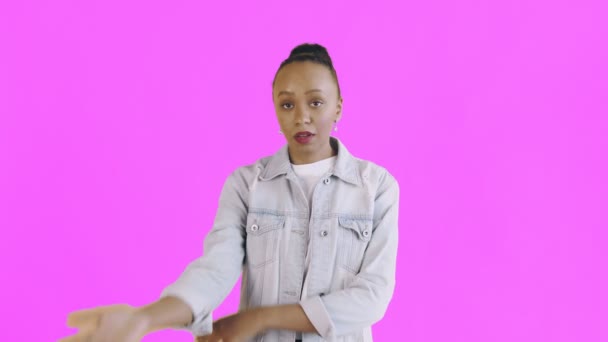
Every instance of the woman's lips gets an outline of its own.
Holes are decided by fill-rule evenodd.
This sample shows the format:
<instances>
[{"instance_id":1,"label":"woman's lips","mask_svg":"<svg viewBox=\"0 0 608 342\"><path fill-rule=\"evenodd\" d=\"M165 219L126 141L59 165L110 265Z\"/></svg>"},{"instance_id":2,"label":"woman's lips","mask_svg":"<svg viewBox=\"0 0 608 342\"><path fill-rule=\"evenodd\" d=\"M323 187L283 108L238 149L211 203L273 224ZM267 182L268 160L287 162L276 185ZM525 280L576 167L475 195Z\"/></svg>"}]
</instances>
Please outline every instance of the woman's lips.
<instances>
[{"instance_id":1,"label":"woman's lips","mask_svg":"<svg viewBox=\"0 0 608 342\"><path fill-rule=\"evenodd\" d=\"M294 138L298 143L302 144L306 144L310 142L314 136L314 134L310 132L306 131L302 131L304 132L299 132L295 134Z\"/></svg>"}]
</instances>

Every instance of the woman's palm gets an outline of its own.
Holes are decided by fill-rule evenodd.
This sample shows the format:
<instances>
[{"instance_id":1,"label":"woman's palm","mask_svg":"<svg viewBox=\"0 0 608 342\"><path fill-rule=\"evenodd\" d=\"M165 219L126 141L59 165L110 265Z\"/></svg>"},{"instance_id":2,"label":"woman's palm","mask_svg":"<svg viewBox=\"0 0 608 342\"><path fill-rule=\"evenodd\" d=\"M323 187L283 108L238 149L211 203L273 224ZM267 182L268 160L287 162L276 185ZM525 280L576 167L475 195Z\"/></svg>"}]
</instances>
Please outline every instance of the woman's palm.
<instances>
[{"instance_id":1,"label":"woman's palm","mask_svg":"<svg viewBox=\"0 0 608 342\"><path fill-rule=\"evenodd\" d=\"M139 342L146 333L146 327L144 323L136 314L136 309L129 305L120 304L100 307L72 312L68 318L68 326L79 329L77 334L59 340L59 342Z\"/></svg>"}]
</instances>

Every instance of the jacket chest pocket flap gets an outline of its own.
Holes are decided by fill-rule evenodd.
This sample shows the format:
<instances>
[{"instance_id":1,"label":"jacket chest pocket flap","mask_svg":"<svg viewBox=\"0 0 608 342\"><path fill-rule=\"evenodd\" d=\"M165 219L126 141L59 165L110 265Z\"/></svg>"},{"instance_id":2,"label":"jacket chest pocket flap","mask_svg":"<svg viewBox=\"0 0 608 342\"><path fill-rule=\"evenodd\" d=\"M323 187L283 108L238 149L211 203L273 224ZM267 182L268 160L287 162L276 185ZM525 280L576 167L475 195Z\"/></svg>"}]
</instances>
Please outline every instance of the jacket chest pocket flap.
<instances>
[{"instance_id":1,"label":"jacket chest pocket flap","mask_svg":"<svg viewBox=\"0 0 608 342\"><path fill-rule=\"evenodd\" d=\"M264 214L250 214L248 215L246 233L247 231L246 246L246 259L248 264L254 268L261 267L275 261L278 255L278 242L280 238L280 232L285 224L285 217L283 216Z\"/></svg>"},{"instance_id":2,"label":"jacket chest pocket flap","mask_svg":"<svg viewBox=\"0 0 608 342\"><path fill-rule=\"evenodd\" d=\"M372 220L360 219L356 219L345 217L338 217L339 234L338 249L340 266L353 273L358 273L361 267L365 250L372 236Z\"/></svg>"}]
</instances>

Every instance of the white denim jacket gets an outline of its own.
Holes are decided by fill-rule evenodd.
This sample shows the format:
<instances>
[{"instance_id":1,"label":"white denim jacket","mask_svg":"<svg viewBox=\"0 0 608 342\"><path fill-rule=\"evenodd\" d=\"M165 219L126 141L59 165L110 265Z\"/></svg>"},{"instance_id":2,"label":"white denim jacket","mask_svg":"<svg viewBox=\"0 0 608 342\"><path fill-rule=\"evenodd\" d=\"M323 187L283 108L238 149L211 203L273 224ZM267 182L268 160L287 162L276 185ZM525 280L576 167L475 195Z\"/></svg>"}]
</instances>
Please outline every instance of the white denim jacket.
<instances>
[{"instance_id":1,"label":"white denim jacket","mask_svg":"<svg viewBox=\"0 0 608 342\"><path fill-rule=\"evenodd\" d=\"M337 155L335 167L324 176L314 189L311 209L291 166L286 145L274 155L260 159L254 164L238 168L228 178L223 187L214 224L204 241L204 254L190 263L178 279L163 290L161 297L175 296L186 302L194 313L194 321L182 328L190 330L196 336L208 335L212 329L212 311L223 301L242 273L240 310L256 307L299 303L319 333L302 333L303 342L322 341L372 341L371 326L383 317L394 291L398 234L398 216L399 186L394 177L385 169L371 162L353 157L339 140L333 137L329 139ZM291 330L269 330L251 341L282 342L293 342L297 334ZM311 247L307 298L301 298L308 238Z\"/></svg>"}]
</instances>

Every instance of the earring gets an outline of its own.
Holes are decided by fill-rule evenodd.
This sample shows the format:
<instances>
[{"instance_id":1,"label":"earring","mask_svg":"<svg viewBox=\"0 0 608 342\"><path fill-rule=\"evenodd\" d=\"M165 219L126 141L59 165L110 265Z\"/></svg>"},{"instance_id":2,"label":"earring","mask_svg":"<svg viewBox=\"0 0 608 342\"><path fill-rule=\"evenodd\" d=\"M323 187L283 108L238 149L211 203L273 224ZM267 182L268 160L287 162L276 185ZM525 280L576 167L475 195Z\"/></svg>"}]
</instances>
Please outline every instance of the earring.
<instances>
[{"instance_id":1,"label":"earring","mask_svg":"<svg viewBox=\"0 0 608 342\"><path fill-rule=\"evenodd\" d=\"M334 129L335 132L339 131L338 130L337 122L335 122Z\"/></svg>"},{"instance_id":2,"label":"earring","mask_svg":"<svg viewBox=\"0 0 608 342\"><path fill-rule=\"evenodd\" d=\"M282 130L279 130L278 133L282 135L283 134Z\"/></svg>"}]
</instances>

